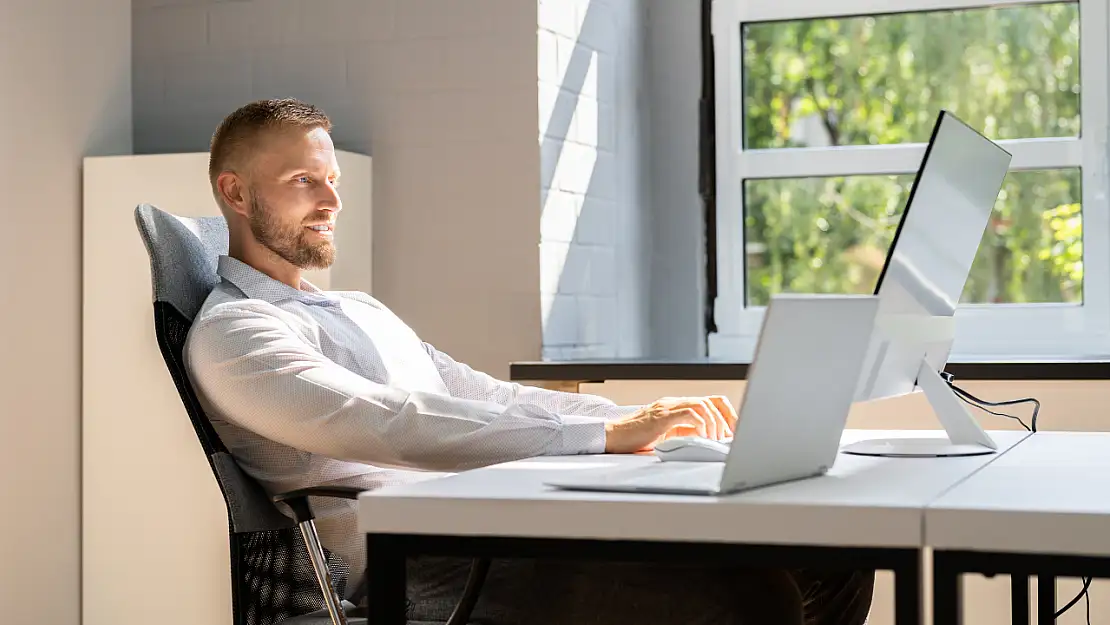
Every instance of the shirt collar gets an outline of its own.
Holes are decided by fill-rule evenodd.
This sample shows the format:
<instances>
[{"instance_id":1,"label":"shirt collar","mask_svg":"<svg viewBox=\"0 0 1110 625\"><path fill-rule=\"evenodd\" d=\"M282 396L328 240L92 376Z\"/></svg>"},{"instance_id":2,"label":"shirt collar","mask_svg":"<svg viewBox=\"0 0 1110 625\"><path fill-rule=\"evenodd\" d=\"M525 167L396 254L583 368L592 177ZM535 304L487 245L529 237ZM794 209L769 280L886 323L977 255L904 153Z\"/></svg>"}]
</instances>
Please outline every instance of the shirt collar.
<instances>
[{"instance_id":1,"label":"shirt collar","mask_svg":"<svg viewBox=\"0 0 1110 625\"><path fill-rule=\"evenodd\" d=\"M275 279L239 260L226 255L221 255L218 260L217 274L235 286L251 299L258 299L273 304L286 300L293 300L308 304L325 305L338 303L337 299L331 296L306 280L301 279L301 288L297 289Z\"/></svg>"}]
</instances>

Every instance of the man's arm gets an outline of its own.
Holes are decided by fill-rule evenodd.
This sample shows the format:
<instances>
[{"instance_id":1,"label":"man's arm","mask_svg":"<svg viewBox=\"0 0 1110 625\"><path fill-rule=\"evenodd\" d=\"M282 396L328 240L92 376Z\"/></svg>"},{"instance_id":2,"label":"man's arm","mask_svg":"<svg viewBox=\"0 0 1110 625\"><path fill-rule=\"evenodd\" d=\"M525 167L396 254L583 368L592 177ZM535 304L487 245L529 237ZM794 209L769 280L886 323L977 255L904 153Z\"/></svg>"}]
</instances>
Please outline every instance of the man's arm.
<instances>
[{"instance_id":1,"label":"man's arm","mask_svg":"<svg viewBox=\"0 0 1110 625\"><path fill-rule=\"evenodd\" d=\"M190 336L187 355L191 377L198 390L224 419L274 441L309 452L339 459L377 465L432 470L457 470L534 456L602 453L605 447L605 420L594 416L562 415L530 403L485 401L403 390L373 382L329 360L300 338L276 313L261 306L224 305L213 315L199 319Z\"/></svg>"},{"instance_id":2,"label":"man's arm","mask_svg":"<svg viewBox=\"0 0 1110 625\"><path fill-rule=\"evenodd\" d=\"M534 405L557 414L585 415L600 417L609 420L632 414L642 407L636 406L620 406L609 400L596 395L562 392L503 381L456 361L448 355L425 342L424 346L435 364L446 386L453 396L466 399L490 401L503 405L522 404Z\"/></svg>"},{"instance_id":3,"label":"man's arm","mask_svg":"<svg viewBox=\"0 0 1110 625\"><path fill-rule=\"evenodd\" d=\"M433 359L449 391L454 396L468 399L501 402L512 405L534 405L558 414L591 415L605 419L607 432L606 451L613 453L628 453L647 450L660 440L676 433L700 435L715 439L732 436L736 415L727 398L718 396L698 398L663 398L648 406L619 406L607 399L595 395L559 392L502 381L477 371L424 343L425 349Z\"/></svg>"}]
</instances>

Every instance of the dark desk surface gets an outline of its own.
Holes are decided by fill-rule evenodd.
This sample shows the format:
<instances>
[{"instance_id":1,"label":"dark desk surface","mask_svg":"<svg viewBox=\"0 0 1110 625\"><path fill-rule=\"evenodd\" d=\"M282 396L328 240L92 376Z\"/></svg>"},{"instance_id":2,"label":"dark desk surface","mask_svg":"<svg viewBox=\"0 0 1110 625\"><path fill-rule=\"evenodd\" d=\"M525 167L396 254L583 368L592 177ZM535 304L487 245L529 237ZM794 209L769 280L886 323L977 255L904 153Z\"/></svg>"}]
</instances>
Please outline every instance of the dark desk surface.
<instances>
[{"instance_id":1,"label":"dark desk surface","mask_svg":"<svg viewBox=\"0 0 1110 625\"><path fill-rule=\"evenodd\" d=\"M562 381L575 382L617 380L741 380L746 378L748 363L707 359L701 360L671 361L630 359L516 362L510 365L510 379L516 381ZM959 380L1089 380L1110 379L1110 358L1105 360L960 362L950 362L945 369Z\"/></svg>"}]
</instances>

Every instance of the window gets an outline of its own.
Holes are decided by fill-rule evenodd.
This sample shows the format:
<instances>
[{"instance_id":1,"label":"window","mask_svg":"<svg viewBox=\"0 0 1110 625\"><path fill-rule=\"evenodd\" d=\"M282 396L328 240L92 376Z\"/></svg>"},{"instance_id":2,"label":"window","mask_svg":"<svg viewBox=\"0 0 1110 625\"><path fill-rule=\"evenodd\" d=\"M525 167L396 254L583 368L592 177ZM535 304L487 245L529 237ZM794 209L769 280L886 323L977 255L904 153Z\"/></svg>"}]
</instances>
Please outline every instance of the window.
<instances>
[{"instance_id":1,"label":"window","mask_svg":"<svg viewBox=\"0 0 1110 625\"><path fill-rule=\"evenodd\" d=\"M1093 357L1110 353L1110 201L1107 197L1108 0L1067 1L986 0L902 0L894 10L885 0L714 0L713 9L717 165L715 333L709 334L709 356L749 360L767 300L777 292L872 292L938 112L946 108L1015 155L960 303L953 360Z\"/></svg>"}]
</instances>

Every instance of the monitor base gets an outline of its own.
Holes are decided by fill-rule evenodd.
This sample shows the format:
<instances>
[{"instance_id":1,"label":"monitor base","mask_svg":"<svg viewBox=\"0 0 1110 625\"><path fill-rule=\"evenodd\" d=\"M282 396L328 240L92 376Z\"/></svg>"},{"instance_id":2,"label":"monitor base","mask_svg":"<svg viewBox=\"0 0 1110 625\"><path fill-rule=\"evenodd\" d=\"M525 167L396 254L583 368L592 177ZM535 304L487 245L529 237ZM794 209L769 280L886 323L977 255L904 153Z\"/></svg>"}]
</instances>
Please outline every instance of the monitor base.
<instances>
[{"instance_id":1,"label":"monitor base","mask_svg":"<svg viewBox=\"0 0 1110 625\"><path fill-rule=\"evenodd\" d=\"M950 457L984 455L994 453L996 450L977 444L954 444L947 438L889 438L865 440L842 446L840 452L848 454L866 456L891 457Z\"/></svg>"},{"instance_id":2,"label":"monitor base","mask_svg":"<svg viewBox=\"0 0 1110 625\"><path fill-rule=\"evenodd\" d=\"M924 393L944 431L945 437L919 438L911 437L862 440L842 447L841 451L849 454L890 457L950 457L983 455L993 453L998 449L998 445L981 427L962 401L956 395L943 378L923 359L918 371L917 384Z\"/></svg>"}]
</instances>

